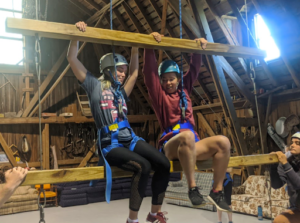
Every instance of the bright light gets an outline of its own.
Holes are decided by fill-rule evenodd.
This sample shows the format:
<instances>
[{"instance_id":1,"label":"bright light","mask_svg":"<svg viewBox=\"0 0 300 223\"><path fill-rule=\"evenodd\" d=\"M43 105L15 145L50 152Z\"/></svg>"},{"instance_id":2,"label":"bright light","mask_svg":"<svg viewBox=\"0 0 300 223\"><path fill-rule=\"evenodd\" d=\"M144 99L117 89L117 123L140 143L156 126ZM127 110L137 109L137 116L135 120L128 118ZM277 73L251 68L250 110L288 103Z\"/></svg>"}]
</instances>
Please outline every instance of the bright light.
<instances>
[{"instance_id":1,"label":"bright light","mask_svg":"<svg viewBox=\"0 0 300 223\"><path fill-rule=\"evenodd\" d=\"M9 64L16 65L19 61L23 59L23 42L20 40L13 40L0 38L0 44L1 48L0 53L0 64ZM5 30L5 22L7 17L23 18L21 13L16 13L4 11L0 10L0 37L2 37L22 38L22 34L16 34L6 33ZM0 0L0 8L18 10L18 11L22 11L22 0ZM23 66L23 63L18 64Z\"/></svg>"},{"instance_id":2,"label":"bright light","mask_svg":"<svg viewBox=\"0 0 300 223\"><path fill-rule=\"evenodd\" d=\"M267 61L275 59L280 57L280 52L269 30L261 16L258 14L256 14L254 18L255 24L256 38L258 45L259 48L266 51L267 52L267 56L265 59L265 61Z\"/></svg>"}]
</instances>

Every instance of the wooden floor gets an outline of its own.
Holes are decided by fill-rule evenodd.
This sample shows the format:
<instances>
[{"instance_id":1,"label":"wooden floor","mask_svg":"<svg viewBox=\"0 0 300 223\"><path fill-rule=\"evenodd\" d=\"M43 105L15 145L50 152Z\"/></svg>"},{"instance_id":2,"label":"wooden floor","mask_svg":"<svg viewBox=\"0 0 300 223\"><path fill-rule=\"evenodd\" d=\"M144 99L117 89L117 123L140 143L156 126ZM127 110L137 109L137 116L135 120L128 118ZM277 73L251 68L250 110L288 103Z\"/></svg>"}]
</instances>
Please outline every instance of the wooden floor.
<instances>
[{"instance_id":1,"label":"wooden floor","mask_svg":"<svg viewBox=\"0 0 300 223\"><path fill-rule=\"evenodd\" d=\"M128 208L128 199L113 201L109 204L104 202L65 208L57 207L45 208L45 217L46 223L81 223L85 222L92 223L125 223L128 213L127 206ZM215 212L201 210L176 206L175 205L163 204L163 211L167 211L168 223L217 223L217 213ZM33 211L29 212L4 216L0 216L0 222L3 223L19 222L26 223L39 222L39 211ZM271 220L264 219L263 221L259 221L257 217L233 213L233 223L248 223L271 222ZM147 215L150 209L151 199L148 197L144 199L139 216L140 223L144 223ZM223 212L223 223L228 223L227 217Z\"/></svg>"}]
</instances>

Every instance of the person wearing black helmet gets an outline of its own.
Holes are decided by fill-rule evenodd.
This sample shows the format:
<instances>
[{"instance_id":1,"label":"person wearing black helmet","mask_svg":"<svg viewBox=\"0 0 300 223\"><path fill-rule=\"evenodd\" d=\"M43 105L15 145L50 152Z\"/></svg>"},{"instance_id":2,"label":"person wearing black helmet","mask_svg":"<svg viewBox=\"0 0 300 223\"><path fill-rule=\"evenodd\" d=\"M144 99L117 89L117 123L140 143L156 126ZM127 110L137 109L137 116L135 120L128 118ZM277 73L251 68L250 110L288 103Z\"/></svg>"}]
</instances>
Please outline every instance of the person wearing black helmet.
<instances>
[{"instance_id":1,"label":"person wearing black helmet","mask_svg":"<svg viewBox=\"0 0 300 223\"><path fill-rule=\"evenodd\" d=\"M168 60L164 61L157 68L157 63L153 49L145 49L144 54L144 67L143 69L145 81L152 104L161 127L164 132L159 142L160 150L166 155L169 160L179 160L186 176L189 189L188 194L192 205L197 206L204 205L204 199L197 186L194 178L196 160L206 160L213 157L214 181L213 187L208 198L219 210L227 212L232 211L224 199L222 190L224 178L229 161L231 144L228 138L222 135L209 137L201 140L198 135L194 130L195 122L193 115L192 102L189 95L192 91L194 82L197 78L201 67L201 55L192 53L191 57L189 71L181 77L180 69L175 61ZM204 50L208 42L203 38L195 39ZM156 41L160 42L162 37L159 33L151 33ZM183 83L184 89L181 88Z\"/></svg>"},{"instance_id":2,"label":"person wearing black helmet","mask_svg":"<svg viewBox=\"0 0 300 223\"><path fill-rule=\"evenodd\" d=\"M270 171L271 183L272 188L278 189L287 184L287 189L289 197L290 206L289 209L279 215L274 219L273 223L294 223L299 222L300 216L300 132L296 132L298 133L293 134L291 140L289 150L289 155L285 154L281 151L275 152L270 153L272 154L276 154L280 163L278 164L271 165Z\"/></svg>"},{"instance_id":3,"label":"person wearing black helmet","mask_svg":"<svg viewBox=\"0 0 300 223\"><path fill-rule=\"evenodd\" d=\"M128 122L126 117L127 113L127 107L126 102L135 84L138 74L138 49L133 47L132 49L130 65L122 55L111 53L104 55L100 60L100 71L102 76L98 79L91 74L77 58L78 48L78 41L71 41L68 54L68 60L73 71L80 84L87 93L91 109L98 131L98 153L103 159L105 165L107 186L106 187L106 199L109 203L111 189L112 177L110 165L115 166L134 173L132 179L129 206L130 211L127 223L138 223L138 214L145 192L149 176L152 170L155 172L153 176L152 185L152 203L151 210L147 217L147 222L165 223L167 219L160 210L168 183L170 171L170 164L167 158L153 147L147 143L141 138L135 135ZM75 25L80 31L85 32L87 25L83 22L79 22ZM129 74L126 83L127 69ZM92 180L91 184L94 185L96 182Z\"/></svg>"}]
</instances>

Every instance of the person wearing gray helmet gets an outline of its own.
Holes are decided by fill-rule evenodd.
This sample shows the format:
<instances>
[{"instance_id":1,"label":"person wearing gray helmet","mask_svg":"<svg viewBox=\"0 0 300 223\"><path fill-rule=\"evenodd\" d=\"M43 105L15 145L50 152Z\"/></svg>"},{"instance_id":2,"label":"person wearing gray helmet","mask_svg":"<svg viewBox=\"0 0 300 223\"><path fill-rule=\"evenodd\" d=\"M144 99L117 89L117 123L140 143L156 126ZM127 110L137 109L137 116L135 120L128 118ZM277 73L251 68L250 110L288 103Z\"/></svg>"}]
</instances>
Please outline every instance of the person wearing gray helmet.
<instances>
[{"instance_id":1,"label":"person wearing gray helmet","mask_svg":"<svg viewBox=\"0 0 300 223\"><path fill-rule=\"evenodd\" d=\"M147 217L147 222L165 223L167 219L161 211L161 206L168 183L170 171L170 164L167 158L153 147L147 143L141 138L135 135L128 122L127 117L127 107L126 102L135 84L138 74L139 63L138 60L138 48L133 47L132 49L130 65L122 55L114 53L110 53L103 56L100 60L100 71L102 76L99 78L94 77L77 58L78 48L78 41L71 41L68 54L68 60L74 74L86 92L88 96L92 114L98 131L98 152L105 165L106 175L106 199L109 203L112 181L111 170L110 166L116 166L124 170L133 172L129 205L130 212L126 223L138 222L138 214L146 189L149 176L152 169L154 172L152 183L152 203L151 210ZM83 32L88 31L87 25L83 22L77 22L76 27ZM90 183L95 186L95 180Z\"/></svg>"}]
</instances>

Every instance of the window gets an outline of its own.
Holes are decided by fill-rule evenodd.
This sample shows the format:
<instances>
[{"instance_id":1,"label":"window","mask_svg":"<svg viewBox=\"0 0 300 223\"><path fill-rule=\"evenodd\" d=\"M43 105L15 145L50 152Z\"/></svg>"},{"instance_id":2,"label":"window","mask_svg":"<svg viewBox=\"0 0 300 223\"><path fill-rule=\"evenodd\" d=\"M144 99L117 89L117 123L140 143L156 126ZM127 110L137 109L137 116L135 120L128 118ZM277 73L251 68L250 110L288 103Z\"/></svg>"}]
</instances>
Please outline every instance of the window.
<instances>
[{"instance_id":1,"label":"window","mask_svg":"<svg viewBox=\"0 0 300 223\"><path fill-rule=\"evenodd\" d=\"M280 56L280 52L271 34L262 17L258 14L257 13L254 17L255 28L256 40L259 48L266 51L267 52L267 56L264 61L268 61L279 58Z\"/></svg>"},{"instance_id":2,"label":"window","mask_svg":"<svg viewBox=\"0 0 300 223\"><path fill-rule=\"evenodd\" d=\"M23 65L22 58L23 60L23 46L22 35L20 34L16 34L6 33L5 28L5 22L7 17L23 18L22 17L22 0L1 0L0 3L0 44L1 48L0 53L0 64Z\"/></svg>"}]
</instances>

